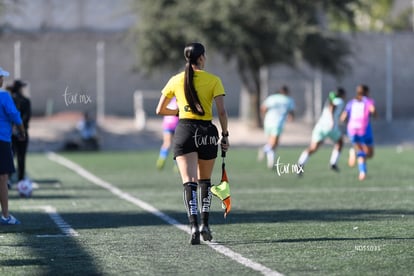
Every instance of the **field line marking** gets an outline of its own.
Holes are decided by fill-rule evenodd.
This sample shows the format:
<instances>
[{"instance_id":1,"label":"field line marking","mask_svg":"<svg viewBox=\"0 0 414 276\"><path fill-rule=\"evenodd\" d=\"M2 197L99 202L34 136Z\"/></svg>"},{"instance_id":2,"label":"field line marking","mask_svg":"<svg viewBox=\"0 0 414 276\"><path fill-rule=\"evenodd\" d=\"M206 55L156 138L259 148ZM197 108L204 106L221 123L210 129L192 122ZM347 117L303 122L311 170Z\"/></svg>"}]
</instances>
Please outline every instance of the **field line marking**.
<instances>
[{"instance_id":1,"label":"field line marking","mask_svg":"<svg viewBox=\"0 0 414 276\"><path fill-rule=\"evenodd\" d=\"M46 212L60 230L63 234L57 234L55 235L51 234L37 235L35 236L40 238L59 237L72 237L79 236L79 233L72 228L60 215L54 207L49 205L45 205L47 206L39 206L29 207L32 208L36 208L41 209Z\"/></svg>"},{"instance_id":2,"label":"field line marking","mask_svg":"<svg viewBox=\"0 0 414 276\"><path fill-rule=\"evenodd\" d=\"M51 160L71 170L96 185L109 191L120 198L125 200L158 217L167 223L189 234L191 233L189 227L180 223L175 219L162 212L146 202L125 192L105 181L88 171L78 164L64 157L53 152L49 152L45 155ZM210 247L219 253L226 256L244 266L261 273L264 275L278 276L282 276L284 275L263 265L247 258L238 253L233 251L229 248L219 244L213 243L205 243Z\"/></svg>"}]
</instances>

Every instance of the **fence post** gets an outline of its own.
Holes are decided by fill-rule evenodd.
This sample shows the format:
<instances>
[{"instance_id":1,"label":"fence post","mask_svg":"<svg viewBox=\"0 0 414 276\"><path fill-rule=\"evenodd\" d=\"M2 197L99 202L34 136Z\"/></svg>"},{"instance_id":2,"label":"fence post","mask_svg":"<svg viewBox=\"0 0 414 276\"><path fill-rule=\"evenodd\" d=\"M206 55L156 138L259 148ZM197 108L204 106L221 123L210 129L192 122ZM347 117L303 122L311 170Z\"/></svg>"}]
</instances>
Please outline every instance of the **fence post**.
<instances>
[{"instance_id":1,"label":"fence post","mask_svg":"<svg viewBox=\"0 0 414 276\"><path fill-rule=\"evenodd\" d=\"M138 90L134 92L134 108L135 120L135 124L138 130L142 130L145 128L146 124L146 115L144 109L144 99L143 92Z\"/></svg>"},{"instance_id":2,"label":"fence post","mask_svg":"<svg viewBox=\"0 0 414 276\"><path fill-rule=\"evenodd\" d=\"M314 111L313 115L314 115L315 122L320 115L322 111L322 72L319 70L321 69L315 69L314 78Z\"/></svg>"},{"instance_id":3,"label":"fence post","mask_svg":"<svg viewBox=\"0 0 414 276\"><path fill-rule=\"evenodd\" d=\"M386 44L386 104L386 121L388 122L392 122L393 118L393 50L392 37L389 36L391 35L387 35Z\"/></svg>"},{"instance_id":4,"label":"fence post","mask_svg":"<svg viewBox=\"0 0 414 276\"><path fill-rule=\"evenodd\" d=\"M101 41L99 41L96 45L96 51L97 55L96 60L96 89L97 104L96 109L97 107L97 119L98 123L102 122L105 116L105 42Z\"/></svg>"},{"instance_id":5,"label":"fence post","mask_svg":"<svg viewBox=\"0 0 414 276\"><path fill-rule=\"evenodd\" d=\"M21 41L19 40L14 42L14 79L20 79L21 77Z\"/></svg>"}]
</instances>

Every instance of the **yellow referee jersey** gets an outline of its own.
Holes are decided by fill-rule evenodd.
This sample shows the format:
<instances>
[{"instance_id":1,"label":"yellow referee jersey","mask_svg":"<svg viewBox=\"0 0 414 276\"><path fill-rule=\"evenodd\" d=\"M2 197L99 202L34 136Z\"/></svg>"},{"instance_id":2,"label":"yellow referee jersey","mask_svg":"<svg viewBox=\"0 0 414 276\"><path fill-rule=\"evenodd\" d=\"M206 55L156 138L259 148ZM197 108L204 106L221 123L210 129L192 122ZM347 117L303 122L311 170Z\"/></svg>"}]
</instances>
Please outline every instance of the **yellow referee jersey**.
<instances>
[{"instance_id":1,"label":"yellow referee jersey","mask_svg":"<svg viewBox=\"0 0 414 276\"><path fill-rule=\"evenodd\" d=\"M179 119L189 119L204 120L208 121L213 119L212 108L213 101L216 96L225 95L225 91L220 78L212 74L202 70L194 71L194 86L197 92L201 104L205 112L205 115L199 115L192 113L185 96L184 87L184 72L182 72L170 78L170 79L162 91L162 94L168 98L176 97L179 110Z\"/></svg>"}]
</instances>

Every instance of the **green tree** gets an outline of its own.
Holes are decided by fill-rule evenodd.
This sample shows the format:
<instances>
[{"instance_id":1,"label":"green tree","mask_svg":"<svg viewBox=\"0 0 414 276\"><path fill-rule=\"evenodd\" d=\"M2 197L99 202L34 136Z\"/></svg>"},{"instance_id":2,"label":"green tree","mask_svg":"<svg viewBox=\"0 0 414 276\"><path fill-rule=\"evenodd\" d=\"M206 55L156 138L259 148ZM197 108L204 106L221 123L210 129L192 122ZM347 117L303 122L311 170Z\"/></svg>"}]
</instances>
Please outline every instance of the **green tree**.
<instances>
[{"instance_id":1,"label":"green tree","mask_svg":"<svg viewBox=\"0 0 414 276\"><path fill-rule=\"evenodd\" d=\"M334 12L329 14L330 20L330 27L335 30L343 31L347 32L352 31L365 31L386 32L404 30L411 30L412 26L411 18L412 16L412 7L408 3L407 7L398 13L392 11L395 4L396 0L379 0L375 1L369 0L361 0L354 3L350 3L349 9L353 11L355 15L355 19L352 23L344 21L343 18L337 17Z\"/></svg>"},{"instance_id":2,"label":"green tree","mask_svg":"<svg viewBox=\"0 0 414 276\"><path fill-rule=\"evenodd\" d=\"M243 84L249 92L252 118L256 125L260 125L260 115L259 111L261 91L260 70L263 66L278 64L283 64L294 67L299 61L303 61L311 66L335 75L342 75L347 69L346 57L350 52L347 42L329 31L325 22L325 12L334 12L336 17L352 23L354 12L349 8L350 4L358 0L293 0L289 1L275 0L256 0L252 1L234 0L214 0L204 1L182 0L162 0L140 1L136 0L135 6L138 13L139 21L136 29L138 38L137 44L141 65L149 69L170 66L182 65L182 50L186 42L198 40L206 44L209 49L214 49L226 58L237 62L237 69Z\"/></svg>"}]
</instances>

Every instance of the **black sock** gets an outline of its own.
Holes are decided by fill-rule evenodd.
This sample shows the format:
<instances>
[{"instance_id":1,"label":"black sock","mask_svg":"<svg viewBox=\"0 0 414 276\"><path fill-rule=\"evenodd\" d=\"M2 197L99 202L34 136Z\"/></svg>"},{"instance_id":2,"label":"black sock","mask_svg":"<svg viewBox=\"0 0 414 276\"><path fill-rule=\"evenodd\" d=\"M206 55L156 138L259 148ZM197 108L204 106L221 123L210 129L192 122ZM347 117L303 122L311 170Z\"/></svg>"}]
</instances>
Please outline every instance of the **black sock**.
<instances>
[{"instance_id":1,"label":"black sock","mask_svg":"<svg viewBox=\"0 0 414 276\"><path fill-rule=\"evenodd\" d=\"M191 226L198 226L198 217L197 219L198 213L197 191L197 183L193 182L187 182L183 184L184 188L183 195L185 207L186 208L189 220Z\"/></svg>"},{"instance_id":2,"label":"black sock","mask_svg":"<svg viewBox=\"0 0 414 276\"><path fill-rule=\"evenodd\" d=\"M209 179L202 179L204 180L199 180L200 193L201 211L201 218L202 224L208 225L209 219L209 215L211 203L212 196L211 189L211 180Z\"/></svg>"}]
</instances>

